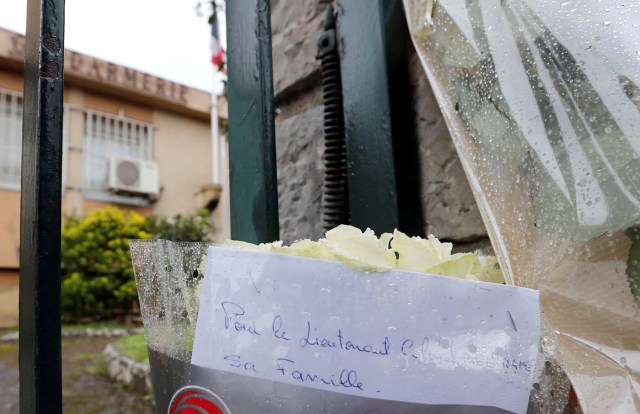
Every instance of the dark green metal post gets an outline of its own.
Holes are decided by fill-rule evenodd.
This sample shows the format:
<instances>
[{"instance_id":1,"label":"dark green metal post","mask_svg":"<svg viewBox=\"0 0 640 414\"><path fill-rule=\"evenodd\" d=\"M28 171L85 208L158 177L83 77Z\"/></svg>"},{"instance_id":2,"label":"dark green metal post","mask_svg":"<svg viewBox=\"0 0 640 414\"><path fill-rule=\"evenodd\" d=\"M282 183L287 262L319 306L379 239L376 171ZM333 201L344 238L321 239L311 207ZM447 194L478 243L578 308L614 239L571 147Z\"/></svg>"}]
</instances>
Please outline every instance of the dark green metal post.
<instances>
[{"instance_id":1,"label":"dark green metal post","mask_svg":"<svg viewBox=\"0 0 640 414\"><path fill-rule=\"evenodd\" d=\"M387 66L384 10L382 0L366 0L350 1L344 0L339 2L338 30L340 41L342 78L347 149L349 200L352 224L361 228L371 227L378 233L391 231L399 226L398 201L395 172L389 88Z\"/></svg>"},{"instance_id":2,"label":"dark green metal post","mask_svg":"<svg viewBox=\"0 0 640 414\"><path fill-rule=\"evenodd\" d=\"M255 243L273 241L279 238L274 116L270 10L269 0L243 0L227 2L229 130L231 224L231 238Z\"/></svg>"},{"instance_id":3,"label":"dark green metal post","mask_svg":"<svg viewBox=\"0 0 640 414\"><path fill-rule=\"evenodd\" d=\"M62 412L60 289L60 258L62 143L64 36L64 0L29 0L28 5L25 62L25 70L21 206L20 281L20 352L19 356L20 372L20 414L54 414Z\"/></svg>"},{"instance_id":4,"label":"dark green metal post","mask_svg":"<svg viewBox=\"0 0 640 414\"><path fill-rule=\"evenodd\" d=\"M411 75L409 67L410 57L410 52L413 48L410 37L406 18L401 0L383 0L385 27L385 46L389 90L395 171L396 191L398 207L398 228L407 234L424 236L421 193L419 147L416 131L415 110L412 105L416 98L411 83Z\"/></svg>"}]
</instances>

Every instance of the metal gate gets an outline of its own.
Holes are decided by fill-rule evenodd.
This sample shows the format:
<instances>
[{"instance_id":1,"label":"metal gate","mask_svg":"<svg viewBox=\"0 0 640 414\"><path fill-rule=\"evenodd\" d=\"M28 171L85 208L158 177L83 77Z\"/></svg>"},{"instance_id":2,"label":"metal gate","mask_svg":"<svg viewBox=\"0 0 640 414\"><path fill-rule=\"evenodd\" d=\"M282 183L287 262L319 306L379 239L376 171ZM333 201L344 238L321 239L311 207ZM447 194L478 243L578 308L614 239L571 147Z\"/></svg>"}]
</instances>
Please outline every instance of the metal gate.
<instances>
[{"instance_id":1,"label":"metal gate","mask_svg":"<svg viewBox=\"0 0 640 414\"><path fill-rule=\"evenodd\" d=\"M20 299L20 413L54 413L62 412L60 290L61 185L63 174L63 112L64 0L29 0L26 42L21 198ZM400 1L396 0L338 1L338 29L342 47L340 51L346 133L349 197L352 224L362 227L372 227L378 232L415 228L411 195L403 184L403 164L398 162L403 152L403 128L408 128L407 85L401 58L402 46L389 47L389 38L399 30L405 30ZM250 242L266 242L279 239L270 14L270 0L228 1L227 8L228 36L230 176L232 238Z\"/></svg>"}]
</instances>

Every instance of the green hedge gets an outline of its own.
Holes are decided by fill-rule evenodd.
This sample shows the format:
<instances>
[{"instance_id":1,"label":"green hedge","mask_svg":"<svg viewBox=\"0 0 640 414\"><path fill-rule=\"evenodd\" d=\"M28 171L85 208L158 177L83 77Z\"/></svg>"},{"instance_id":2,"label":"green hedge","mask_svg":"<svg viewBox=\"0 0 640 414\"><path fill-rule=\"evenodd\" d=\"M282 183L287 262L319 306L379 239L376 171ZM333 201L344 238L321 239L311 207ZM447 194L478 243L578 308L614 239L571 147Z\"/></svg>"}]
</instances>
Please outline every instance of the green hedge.
<instances>
[{"instance_id":1,"label":"green hedge","mask_svg":"<svg viewBox=\"0 0 640 414\"><path fill-rule=\"evenodd\" d=\"M148 217L149 230L153 235L154 238L176 241L193 242L212 242L214 228L213 224L208 217L208 211L204 209L198 211L194 214L179 214L171 218L155 215Z\"/></svg>"}]
</instances>

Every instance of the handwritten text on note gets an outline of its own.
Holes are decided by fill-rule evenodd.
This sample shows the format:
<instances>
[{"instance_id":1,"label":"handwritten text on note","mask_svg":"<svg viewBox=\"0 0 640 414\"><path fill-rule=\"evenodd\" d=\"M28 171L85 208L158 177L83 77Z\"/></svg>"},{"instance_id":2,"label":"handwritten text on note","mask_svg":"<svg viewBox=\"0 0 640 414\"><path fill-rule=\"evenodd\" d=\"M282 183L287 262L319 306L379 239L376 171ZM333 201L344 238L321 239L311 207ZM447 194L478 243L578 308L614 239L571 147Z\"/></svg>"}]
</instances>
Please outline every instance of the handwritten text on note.
<instances>
[{"instance_id":1,"label":"handwritten text on note","mask_svg":"<svg viewBox=\"0 0 640 414\"><path fill-rule=\"evenodd\" d=\"M192 363L204 367L275 381L364 397L430 404L461 404L493 406L516 412L525 412L538 354L540 319L538 292L528 289L405 272L361 273L338 263L211 246L208 253L207 269L198 318Z\"/></svg>"}]
</instances>

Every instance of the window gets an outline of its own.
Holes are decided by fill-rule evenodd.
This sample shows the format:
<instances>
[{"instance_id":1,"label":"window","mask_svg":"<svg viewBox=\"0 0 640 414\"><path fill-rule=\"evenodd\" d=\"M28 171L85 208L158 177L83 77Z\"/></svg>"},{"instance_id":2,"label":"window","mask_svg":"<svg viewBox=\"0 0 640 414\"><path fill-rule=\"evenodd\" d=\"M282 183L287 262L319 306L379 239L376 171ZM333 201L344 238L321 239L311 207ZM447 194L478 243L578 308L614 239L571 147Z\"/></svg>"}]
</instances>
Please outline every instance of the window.
<instances>
[{"instance_id":1,"label":"window","mask_svg":"<svg viewBox=\"0 0 640 414\"><path fill-rule=\"evenodd\" d=\"M0 187L19 189L20 185L21 159L22 130L22 96L18 93L0 89Z\"/></svg>"},{"instance_id":2,"label":"window","mask_svg":"<svg viewBox=\"0 0 640 414\"><path fill-rule=\"evenodd\" d=\"M85 162L84 185L85 191L92 193L102 193L103 195L107 192L109 183L109 166L110 160L113 156L134 160L152 160L152 140L153 126L151 125L122 117L87 111L85 121Z\"/></svg>"}]
</instances>

